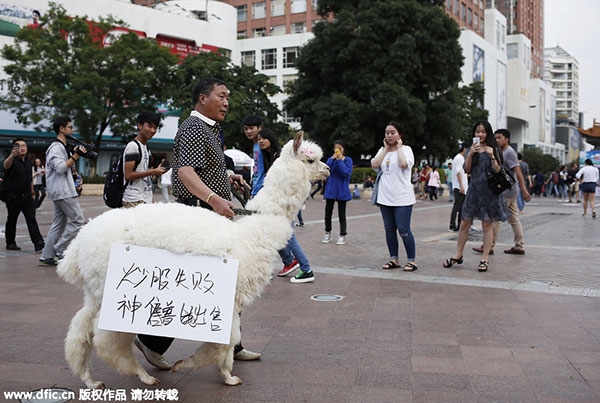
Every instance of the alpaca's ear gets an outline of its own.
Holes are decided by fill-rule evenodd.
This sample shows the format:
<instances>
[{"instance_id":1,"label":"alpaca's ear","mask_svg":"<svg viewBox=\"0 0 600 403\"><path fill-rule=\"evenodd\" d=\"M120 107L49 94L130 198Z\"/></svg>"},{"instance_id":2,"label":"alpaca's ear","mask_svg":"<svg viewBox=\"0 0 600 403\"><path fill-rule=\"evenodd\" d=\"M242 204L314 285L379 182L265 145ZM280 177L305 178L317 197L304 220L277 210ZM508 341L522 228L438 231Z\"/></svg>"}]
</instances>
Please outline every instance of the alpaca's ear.
<instances>
[{"instance_id":1,"label":"alpaca's ear","mask_svg":"<svg viewBox=\"0 0 600 403\"><path fill-rule=\"evenodd\" d=\"M297 152L301 143L302 143L303 135L303 131L298 131L298 132L295 137L293 143L293 148L294 154L297 154Z\"/></svg>"}]
</instances>

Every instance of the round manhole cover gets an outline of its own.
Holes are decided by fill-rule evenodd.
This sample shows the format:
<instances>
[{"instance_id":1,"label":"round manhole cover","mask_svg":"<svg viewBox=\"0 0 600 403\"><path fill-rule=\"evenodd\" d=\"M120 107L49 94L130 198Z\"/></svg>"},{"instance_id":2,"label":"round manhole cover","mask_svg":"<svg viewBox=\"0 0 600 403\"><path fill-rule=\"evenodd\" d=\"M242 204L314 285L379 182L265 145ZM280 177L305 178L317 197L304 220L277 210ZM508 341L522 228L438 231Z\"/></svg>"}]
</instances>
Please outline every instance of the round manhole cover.
<instances>
[{"instance_id":1,"label":"round manhole cover","mask_svg":"<svg viewBox=\"0 0 600 403\"><path fill-rule=\"evenodd\" d=\"M343 299L344 297L339 295L331 294L319 294L311 297L312 300L319 301L339 301Z\"/></svg>"},{"instance_id":2,"label":"round manhole cover","mask_svg":"<svg viewBox=\"0 0 600 403\"><path fill-rule=\"evenodd\" d=\"M62 403L70 401L76 398L75 392L65 388L47 388L31 391L29 396L19 400L23 403Z\"/></svg>"}]
</instances>

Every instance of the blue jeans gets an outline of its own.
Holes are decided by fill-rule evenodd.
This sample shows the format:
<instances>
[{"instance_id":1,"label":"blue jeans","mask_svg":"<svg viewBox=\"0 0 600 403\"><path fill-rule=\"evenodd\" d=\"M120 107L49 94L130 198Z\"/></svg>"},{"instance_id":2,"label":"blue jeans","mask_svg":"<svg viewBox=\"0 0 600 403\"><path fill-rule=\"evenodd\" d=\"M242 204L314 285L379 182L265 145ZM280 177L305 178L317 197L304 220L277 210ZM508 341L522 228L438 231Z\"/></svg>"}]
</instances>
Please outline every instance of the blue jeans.
<instances>
[{"instance_id":1,"label":"blue jeans","mask_svg":"<svg viewBox=\"0 0 600 403\"><path fill-rule=\"evenodd\" d=\"M452 183L453 182L449 181L447 183L449 190L449 201L452 202L453 200L453 188Z\"/></svg>"},{"instance_id":2,"label":"blue jeans","mask_svg":"<svg viewBox=\"0 0 600 403\"><path fill-rule=\"evenodd\" d=\"M525 203L525 202L522 195L521 189L519 189L518 192L517 199L517 203L519 211L521 211L524 209Z\"/></svg>"},{"instance_id":3,"label":"blue jeans","mask_svg":"<svg viewBox=\"0 0 600 403\"><path fill-rule=\"evenodd\" d=\"M291 238L288 242L285 248L279 251L279 254L282 260L284 265L288 265L293 262L294 258L297 260L300 265L300 270L306 273L311 271L309 263L302 249L295 238L295 234L293 234ZM294 222L292 220L292 227L294 226Z\"/></svg>"},{"instance_id":4,"label":"blue jeans","mask_svg":"<svg viewBox=\"0 0 600 403\"><path fill-rule=\"evenodd\" d=\"M386 233L386 241L390 255L390 260L398 260L398 245L397 230L401 237L407 254L408 261L414 261L416 256L416 248L414 238L410 228L410 223L413 205L407 206L397 206L393 207L380 205L380 208Z\"/></svg>"}]
</instances>

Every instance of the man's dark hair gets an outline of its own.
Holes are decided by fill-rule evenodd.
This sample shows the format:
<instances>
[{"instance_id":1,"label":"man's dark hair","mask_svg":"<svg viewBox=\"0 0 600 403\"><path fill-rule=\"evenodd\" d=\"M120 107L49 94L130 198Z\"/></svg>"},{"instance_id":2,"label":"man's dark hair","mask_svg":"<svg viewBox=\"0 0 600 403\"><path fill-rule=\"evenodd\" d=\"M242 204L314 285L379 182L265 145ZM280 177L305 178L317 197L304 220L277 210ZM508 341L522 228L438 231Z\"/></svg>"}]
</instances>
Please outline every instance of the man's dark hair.
<instances>
[{"instance_id":1,"label":"man's dark hair","mask_svg":"<svg viewBox=\"0 0 600 403\"><path fill-rule=\"evenodd\" d=\"M158 126L160 122L160 118L157 115L152 112L147 111L143 111L137 115L137 123L141 125L144 125L145 123L149 123L155 126Z\"/></svg>"},{"instance_id":2,"label":"man's dark hair","mask_svg":"<svg viewBox=\"0 0 600 403\"><path fill-rule=\"evenodd\" d=\"M510 131L507 129L499 129L493 134L500 134L508 140L510 140Z\"/></svg>"},{"instance_id":3,"label":"man's dark hair","mask_svg":"<svg viewBox=\"0 0 600 403\"><path fill-rule=\"evenodd\" d=\"M17 138L13 140L12 143L13 147L16 143L16 142L21 141L25 143L27 142L22 138Z\"/></svg>"},{"instance_id":4,"label":"man's dark hair","mask_svg":"<svg viewBox=\"0 0 600 403\"><path fill-rule=\"evenodd\" d=\"M221 80L214 78L202 78L194 85L193 90L192 97L193 105L196 105L198 103L200 95L203 94L209 96L213 90L215 86L223 85L226 86L225 82Z\"/></svg>"},{"instance_id":5,"label":"man's dark hair","mask_svg":"<svg viewBox=\"0 0 600 403\"><path fill-rule=\"evenodd\" d=\"M520 153L517 153L518 159L521 160L523 159L523 157L522 153L518 152Z\"/></svg>"},{"instance_id":6,"label":"man's dark hair","mask_svg":"<svg viewBox=\"0 0 600 403\"><path fill-rule=\"evenodd\" d=\"M585 162L586 166L587 165L593 166L593 163L591 159L586 159Z\"/></svg>"},{"instance_id":7,"label":"man's dark hair","mask_svg":"<svg viewBox=\"0 0 600 403\"><path fill-rule=\"evenodd\" d=\"M262 126L262 121L260 117L256 115L252 114L245 116L242 121L242 125L250 127L253 126L259 127Z\"/></svg>"},{"instance_id":8,"label":"man's dark hair","mask_svg":"<svg viewBox=\"0 0 600 403\"><path fill-rule=\"evenodd\" d=\"M66 127L69 122L72 122L71 118L67 116L59 116L54 120L53 125L53 129L57 135L60 131L60 127Z\"/></svg>"}]
</instances>

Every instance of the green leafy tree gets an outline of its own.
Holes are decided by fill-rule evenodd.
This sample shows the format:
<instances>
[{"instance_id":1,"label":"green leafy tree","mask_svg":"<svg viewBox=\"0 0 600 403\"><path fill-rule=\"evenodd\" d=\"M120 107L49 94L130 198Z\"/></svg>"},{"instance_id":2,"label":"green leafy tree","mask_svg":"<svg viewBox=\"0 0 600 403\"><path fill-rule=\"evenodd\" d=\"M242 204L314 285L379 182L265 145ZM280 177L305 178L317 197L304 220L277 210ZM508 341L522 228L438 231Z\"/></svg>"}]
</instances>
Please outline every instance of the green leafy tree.
<instances>
[{"instance_id":1,"label":"green leafy tree","mask_svg":"<svg viewBox=\"0 0 600 403\"><path fill-rule=\"evenodd\" d=\"M554 170L558 169L560 164L559 160L552 156L548 154L544 154L542 150L536 147L524 149L522 153L523 157L523 161L527 162L529 166L531 175L534 175L538 172L546 173Z\"/></svg>"},{"instance_id":2,"label":"green leafy tree","mask_svg":"<svg viewBox=\"0 0 600 403\"><path fill-rule=\"evenodd\" d=\"M282 143L289 138L289 125L276 121L280 112L276 104L272 103L268 97L280 92L280 88L268 81L268 76L258 73L254 67L233 65L227 57L214 53L202 53L198 55L187 57L178 67L175 74L173 97L173 105L182 109L180 121L188 117L193 108L192 99L192 88L199 79L205 77L213 77L224 81L230 91L229 108L226 118L222 125L225 135L226 144L229 148L233 147L248 151L252 151L252 144L248 141L243 133L241 121L247 114L255 114L263 118L263 127L268 127L278 134Z\"/></svg>"},{"instance_id":3,"label":"green leafy tree","mask_svg":"<svg viewBox=\"0 0 600 403\"><path fill-rule=\"evenodd\" d=\"M293 96L289 98L286 107L293 115L301 118L303 127L324 146L329 147L337 137L346 141L346 150L354 159L363 154L373 154L382 144L384 125L394 119L402 124L405 143L412 146L417 158L443 158L454 150L459 139L464 136L463 115L466 106L464 92L457 87L461 77L462 54L458 41L460 32L456 23L444 14L437 1L415 0L319 0L319 12L322 16L335 15L333 19L316 24L313 30L316 36L302 48L296 63L300 76L293 86Z\"/></svg>"},{"instance_id":4,"label":"green leafy tree","mask_svg":"<svg viewBox=\"0 0 600 403\"><path fill-rule=\"evenodd\" d=\"M166 49L159 47L156 41L140 38L135 33L128 33L113 41L109 47L103 47L101 39L115 26L126 26L123 22L111 17L90 23L86 17L67 17L64 7L50 2L50 9L41 20L38 28L23 28L18 32L15 44L5 46L2 50L2 56L10 63L4 68L8 76L8 96L0 102L0 107L14 112L20 124L32 124L39 130L52 131L47 122L59 115L68 115L73 119L76 129L83 139L94 143L99 150L102 135L109 126L115 136L130 136L135 134L135 118L141 110L155 110L158 104L168 98L169 84L177 58Z\"/></svg>"}]
</instances>

